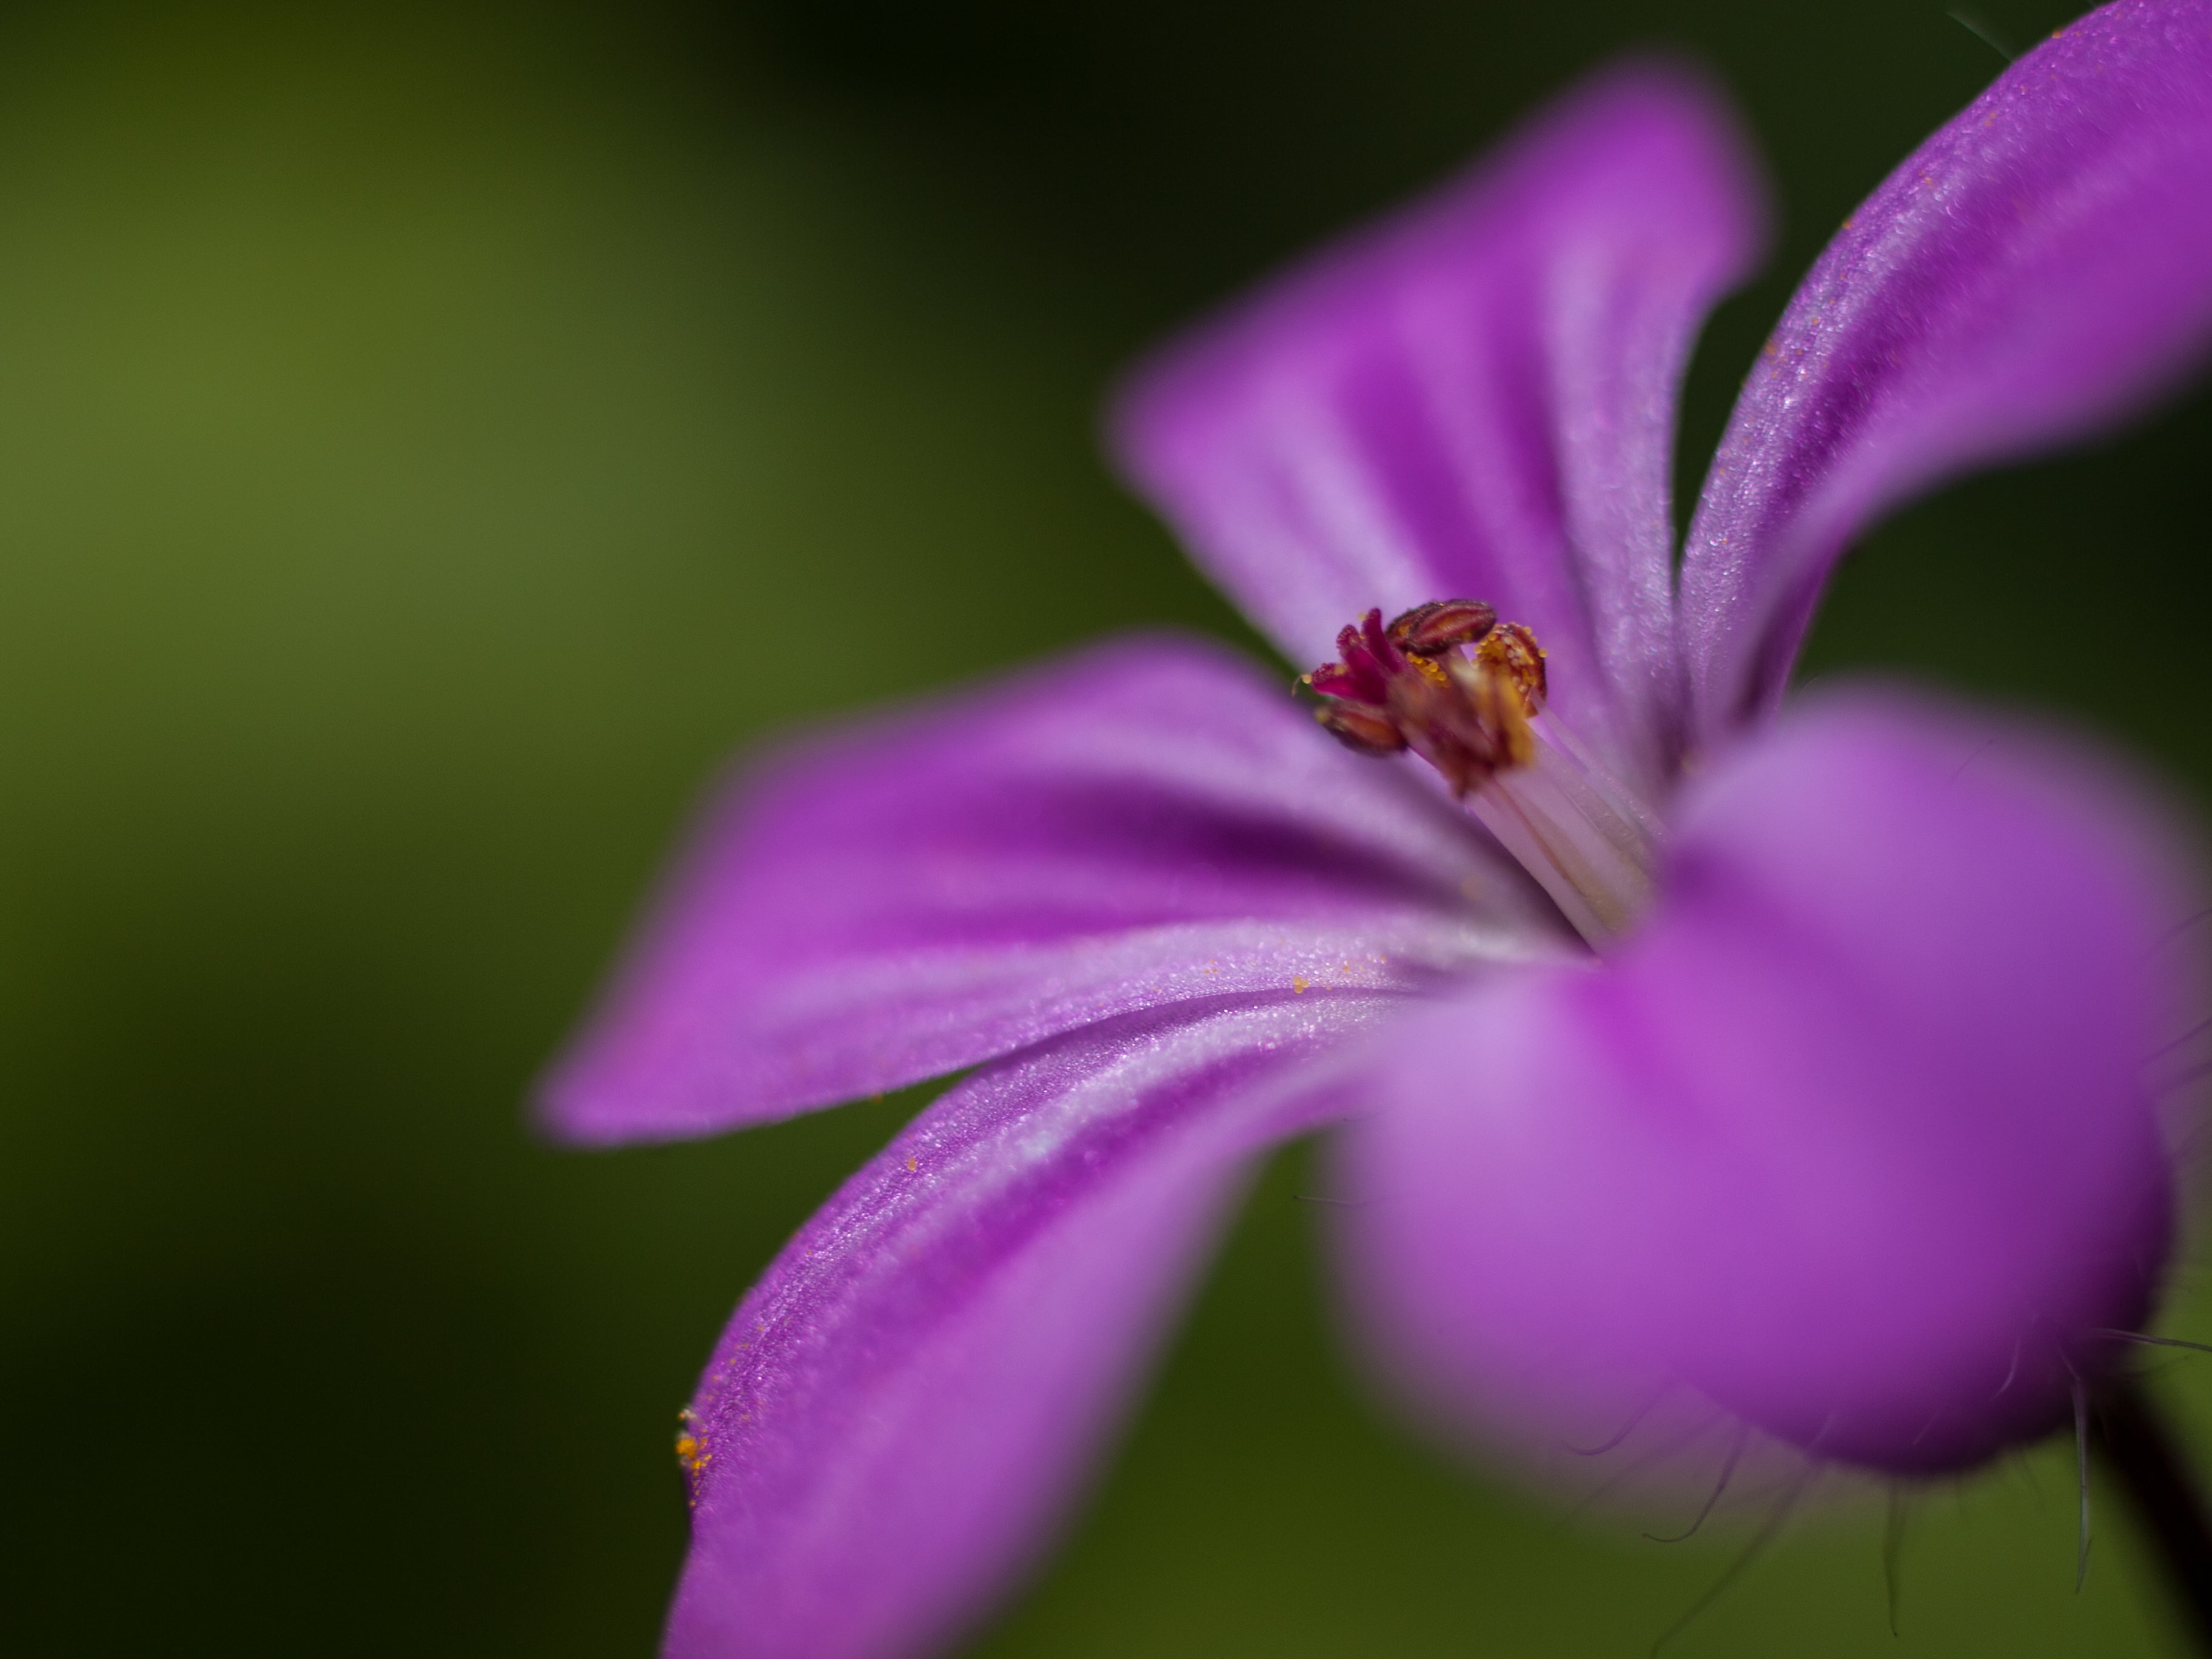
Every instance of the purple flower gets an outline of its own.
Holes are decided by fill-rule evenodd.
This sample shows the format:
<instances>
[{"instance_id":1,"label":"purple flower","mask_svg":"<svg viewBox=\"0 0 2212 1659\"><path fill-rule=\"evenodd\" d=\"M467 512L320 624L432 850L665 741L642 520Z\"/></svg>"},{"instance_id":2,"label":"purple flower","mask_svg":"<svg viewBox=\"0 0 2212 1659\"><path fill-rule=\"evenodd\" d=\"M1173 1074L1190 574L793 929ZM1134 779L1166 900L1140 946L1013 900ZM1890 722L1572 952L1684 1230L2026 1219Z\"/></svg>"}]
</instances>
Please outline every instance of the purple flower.
<instances>
[{"instance_id":1,"label":"purple flower","mask_svg":"<svg viewBox=\"0 0 2212 1659\"><path fill-rule=\"evenodd\" d=\"M1945 476L2083 434L2167 389L2212 335L2212 0L2122 0L2029 54L1883 184L1817 264L1751 375L1673 575L1667 489L1676 385L1698 321L1761 240L1753 170L1711 94L1678 70L1631 66L1585 86L1470 174L1202 329L1137 379L1115 428L1125 466L1259 625L1310 673L1304 709L1273 678L1192 641L1128 640L949 701L794 744L749 770L711 815L602 1012L547 1090L556 1132L599 1144L713 1133L973 1067L809 1223L738 1309L686 1418L696 1538L667 1636L671 1655L855 1659L925 1652L951 1638L1030 1559L1091 1462L1256 1158L1280 1139L1339 1120L1346 1298L1387 1372L1440 1422L1526 1449L1619 1426L1663 1394L1815 1458L1902 1473L1956 1468L2050 1428L2150 1305L2170 1243L2172 1172L2159 1054L2189 1020L2191 880L2158 808L2113 767L2066 740L1898 690L1840 690L1774 714L1827 570L1874 514ZM2112 649L2053 599L2050 664L2062 685Z\"/></svg>"}]
</instances>

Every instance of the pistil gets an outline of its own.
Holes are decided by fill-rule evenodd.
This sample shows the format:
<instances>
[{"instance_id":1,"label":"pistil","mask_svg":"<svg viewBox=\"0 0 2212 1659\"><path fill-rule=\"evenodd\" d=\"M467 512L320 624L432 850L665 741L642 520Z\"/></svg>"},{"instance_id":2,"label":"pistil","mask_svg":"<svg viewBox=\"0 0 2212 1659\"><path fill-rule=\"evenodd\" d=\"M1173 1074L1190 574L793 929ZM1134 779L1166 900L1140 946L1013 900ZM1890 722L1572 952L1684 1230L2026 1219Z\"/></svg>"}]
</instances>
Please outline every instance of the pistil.
<instances>
[{"instance_id":1,"label":"pistil","mask_svg":"<svg viewBox=\"0 0 2212 1659\"><path fill-rule=\"evenodd\" d=\"M1337 738L1363 753L1382 757L1410 750L1437 770L1459 799L1531 873L1586 939L1601 950L1626 932L1650 901L1658 866L1660 827L1655 816L1549 712L1545 653L1529 629L1498 620L1492 606L1456 599L1419 606L1384 625L1378 609L1338 635L1340 659L1301 678L1319 700L1316 716Z\"/></svg>"}]
</instances>

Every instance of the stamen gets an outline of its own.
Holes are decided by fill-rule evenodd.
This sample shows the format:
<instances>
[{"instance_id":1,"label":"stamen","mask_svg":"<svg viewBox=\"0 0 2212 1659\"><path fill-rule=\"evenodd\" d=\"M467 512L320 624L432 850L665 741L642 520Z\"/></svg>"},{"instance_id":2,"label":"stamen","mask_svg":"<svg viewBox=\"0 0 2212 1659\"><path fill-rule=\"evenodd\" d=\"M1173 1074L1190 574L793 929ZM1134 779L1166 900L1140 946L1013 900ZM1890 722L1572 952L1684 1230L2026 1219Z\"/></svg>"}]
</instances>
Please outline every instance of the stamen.
<instances>
[{"instance_id":1,"label":"stamen","mask_svg":"<svg viewBox=\"0 0 2212 1659\"><path fill-rule=\"evenodd\" d=\"M1384 625L1377 609L1338 635L1339 659L1302 677L1301 684L1317 697L1316 719L1346 746L1375 757L1411 750L1436 769L1469 809L1534 875L1584 937L1601 947L1626 932L1651 898L1658 861L1657 821L1619 778L1597 763L1546 707L1548 688L1545 653L1528 628L1498 620L1494 609L1480 600L1450 599L1419 605Z\"/></svg>"}]
</instances>

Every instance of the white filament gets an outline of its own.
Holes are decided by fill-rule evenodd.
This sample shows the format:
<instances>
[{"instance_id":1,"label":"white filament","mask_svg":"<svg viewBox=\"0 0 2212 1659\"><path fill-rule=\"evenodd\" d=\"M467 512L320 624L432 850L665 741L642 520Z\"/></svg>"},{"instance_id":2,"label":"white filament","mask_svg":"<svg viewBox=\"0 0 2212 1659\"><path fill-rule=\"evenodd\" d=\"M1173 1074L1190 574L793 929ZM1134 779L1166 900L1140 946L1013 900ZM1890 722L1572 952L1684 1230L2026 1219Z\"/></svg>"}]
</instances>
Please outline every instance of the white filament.
<instances>
[{"instance_id":1,"label":"white filament","mask_svg":"<svg viewBox=\"0 0 2212 1659\"><path fill-rule=\"evenodd\" d=\"M1552 716L1543 714L1529 723L1536 752L1528 764L1499 770L1476 789L1468 804L1474 814L1527 869L1592 946L1602 951L1624 935L1650 903L1662 851L1660 821L1618 777L1600 764Z\"/></svg>"}]
</instances>

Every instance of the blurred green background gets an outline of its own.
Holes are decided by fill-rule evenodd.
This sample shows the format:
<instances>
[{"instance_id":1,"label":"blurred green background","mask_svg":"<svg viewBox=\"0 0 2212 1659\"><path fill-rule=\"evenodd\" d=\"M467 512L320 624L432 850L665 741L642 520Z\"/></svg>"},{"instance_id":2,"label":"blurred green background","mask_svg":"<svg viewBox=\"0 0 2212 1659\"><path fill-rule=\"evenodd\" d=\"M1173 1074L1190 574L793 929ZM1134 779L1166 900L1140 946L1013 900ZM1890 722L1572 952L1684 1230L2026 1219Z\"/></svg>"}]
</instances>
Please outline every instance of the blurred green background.
<instances>
[{"instance_id":1,"label":"blurred green background","mask_svg":"<svg viewBox=\"0 0 2212 1659\"><path fill-rule=\"evenodd\" d=\"M641 3L520 8L12 6L0 17L0 1646L10 1654L647 1654L684 1544L672 1419L732 1301L796 1222L917 1103L912 1096L702 1146L584 1156L535 1144L520 1117L529 1081L580 1011L702 781L732 747L781 722L921 689L1129 623L1240 628L1096 460L1099 389L1143 342L1306 243L1447 170L1564 80L1630 44L1674 41L1718 65L1767 149L1787 216L1772 276L1721 313L1694 368L1683 473L1693 483L1748 357L1829 226L2002 62L1935 0L781 0L721 10ZM1669 1548L1448 1466L1368 1404L1330 1340L1300 1150L1265 1180L1140 1419L1063 1553L977 1650L1013 1656L1643 1653L1735 1558L1752 1518ZM1883 530L1849 568L1814 641L1813 670L1894 664L2090 720L2202 794L2212 785L2212 655L2204 649L2208 403L2199 397L2101 451L1961 485ZM1670 1653L2161 1653L2171 1638L2113 1503L2076 1596L2069 1453L2053 1449L1915 1503L1890 1633L1878 1505L1806 1520ZM1981 30L2017 47L2068 15L2045 0L1985 0ZM2160 1384L2212 1453L2212 1376L2194 1361ZM2185 1277L2170 1328L2212 1335Z\"/></svg>"}]
</instances>

